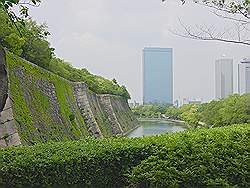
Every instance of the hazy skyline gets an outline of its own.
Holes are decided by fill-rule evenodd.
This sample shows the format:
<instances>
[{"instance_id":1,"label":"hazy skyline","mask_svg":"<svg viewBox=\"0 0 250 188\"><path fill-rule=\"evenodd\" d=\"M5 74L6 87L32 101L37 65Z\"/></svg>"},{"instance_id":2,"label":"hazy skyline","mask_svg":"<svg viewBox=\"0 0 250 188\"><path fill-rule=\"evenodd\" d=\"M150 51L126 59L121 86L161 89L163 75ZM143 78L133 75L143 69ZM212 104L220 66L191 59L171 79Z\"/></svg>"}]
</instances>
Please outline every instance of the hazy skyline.
<instances>
[{"instance_id":1,"label":"hazy skyline","mask_svg":"<svg viewBox=\"0 0 250 188\"><path fill-rule=\"evenodd\" d=\"M173 48L174 52L174 98L200 98L207 100L214 98L215 60L223 56L234 59L234 72L237 73L237 64L242 58L250 56L250 48L247 46L216 42L198 41L179 37L172 34L168 29L180 27L177 20L181 19L186 25L207 24L214 25L222 29L227 27L221 20L216 17L206 8L189 2L182 7L180 2L175 0L170 0L166 3L162 3L161 0L126 0L128 1L120 0L76 0L72 1L62 0L55 0L51 1L42 1L40 8L32 8L31 13L32 17L40 23L46 22L49 28L51 35L49 39L52 46L56 48L56 54L60 57L72 63L72 65L81 68L86 68L93 73L110 79L116 78L119 83L125 85L128 89L133 99L142 102L142 51L144 47L160 47ZM237 91L237 76L235 73L234 78L234 90Z\"/></svg>"}]
</instances>

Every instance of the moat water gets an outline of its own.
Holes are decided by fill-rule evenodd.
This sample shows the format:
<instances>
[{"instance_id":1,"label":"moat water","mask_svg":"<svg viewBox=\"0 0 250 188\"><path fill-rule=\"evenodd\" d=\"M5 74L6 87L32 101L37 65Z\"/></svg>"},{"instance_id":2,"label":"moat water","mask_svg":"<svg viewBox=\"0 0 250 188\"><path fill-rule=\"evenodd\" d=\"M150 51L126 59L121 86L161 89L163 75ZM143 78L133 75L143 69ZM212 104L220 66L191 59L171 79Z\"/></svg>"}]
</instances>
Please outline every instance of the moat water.
<instances>
[{"instance_id":1,"label":"moat water","mask_svg":"<svg viewBox=\"0 0 250 188\"><path fill-rule=\"evenodd\" d=\"M183 123L179 123L168 121L140 121L140 126L128 134L127 136L130 138L140 137L147 136L157 135L169 132L178 132L183 131L187 129L185 125Z\"/></svg>"}]
</instances>

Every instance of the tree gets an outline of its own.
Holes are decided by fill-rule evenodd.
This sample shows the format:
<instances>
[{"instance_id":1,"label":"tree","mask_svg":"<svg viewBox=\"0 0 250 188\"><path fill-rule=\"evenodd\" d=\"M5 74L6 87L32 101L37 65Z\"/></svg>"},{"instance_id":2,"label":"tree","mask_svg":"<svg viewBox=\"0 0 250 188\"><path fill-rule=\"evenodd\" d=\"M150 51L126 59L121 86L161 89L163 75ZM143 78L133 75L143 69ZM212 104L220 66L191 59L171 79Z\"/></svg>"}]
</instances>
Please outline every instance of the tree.
<instances>
[{"instance_id":1,"label":"tree","mask_svg":"<svg viewBox=\"0 0 250 188\"><path fill-rule=\"evenodd\" d=\"M50 61L54 52L54 48L50 48L50 44L47 40L47 35L48 37L49 33L47 30L47 26L45 24L39 25L34 21L30 20L26 21L25 22L25 27L21 27L21 32L24 39L25 37L25 42L22 48L23 50L21 57L25 58L25 59L38 65L44 68L48 69Z\"/></svg>"},{"instance_id":2,"label":"tree","mask_svg":"<svg viewBox=\"0 0 250 188\"><path fill-rule=\"evenodd\" d=\"M12 52L20 56L23 51L22 52L22 47L24 44L24 38L21 37L18 33L15 27L13 27L13 25L8 16L4 11L0 9L0 45L7 48Z\"/></svg>"},{"instance_id":3,"label":"tree","mask_svg":"<svg viewBox=\"0 0 250 188\"><path fill-rule=\"evenodd\" d=\"M28 18L29 14L28 15L29 7L30 6L36 6L36 7L40 5L41 0L0 0L0 9L3 9L8 16L10 20L11 20L13 24L16 28L20 35L22 36L21 32L20 32L19 28L16 23L17 22L24 24L24 19L27 18ZM20 14L18 17L15 12L14 13L13 8L18 9Z\"/></svg>"},{"instance_id":4,"label":"tree","mask_svg":"<svg viewBox=\"0 0 250 188\"><path fill-rule=\"evenodd\" d=\"M13 21L15 21L21 19L23 17L27 18L28 16L28 12L29 8L27 7L32 6L39 6L41 1L42 0L0 0L0 8L3 8L8 14ZM16 15L12 10L12 8L17 8L19 9L20 15L21 17L16 16Z\"/></svg>"},{"instance_id":5,"label":"tree","mask_svg":"<svg viewBox=\"0 0 250 188\"><path fill-rule=\"evenodd\" d=\"M0 45L6 48L13 53L24 58L29 61L38 65L44 68L48 68L51 59L53 54L54 49L50 47L50 43L46 40L49 33L45 24L40 25L33 21L29 19L24 21L24 25L17 21L11 21L6 12L0 9ZM14 22L19 29L18 31L16 27L12 27ZM21 33L22 35L18 34Z\"/></svg>"},{"instance_id":6,"label":"tree","mask_svg":"<svg viewBox=\"0 0 250 188\"><path fill-rule=\"evenodd\" d=\"M211 101L210 103L206 103L201 105L200 109L201 113L201 117L200 121L204 122L205 123L209 126L211 126L220 125L221 121L221 116L219 112L219 111L222 107L223 103L223 101Z\"/></svg>"},{"instance_id":7,"label":"tree","mask_svg":"<svg viewBox=\"0 0 250 188\"><path fill-rule=\"evenodd\" d=\"M200 114L198 112L198 106L194 105L190 105L188 110L184 111L181 115L181 119L187 123L188 125L193 127L194 128L198 127L199 123L199 118Z\"/></svg>"},{"instance_id":8,"label":"tree","mask_svg":"<svg viewBox=\"0 0 250 188\"><path fill-rule=\"evenodd\" d=\"M171 32L179 36L194 39L202 40L219 41L246 45L250 45L250 0L244 0L240 1L232 0L191 0L196 3L210 8L213 14L218 17L230 23L230 27L223 31L219 31L213 26L198 26L194 27L185 25L180 19L179 21L182 28L182 31L175 30ZM181 0L182 4L185 4L186 0ZM164 2L165 0L161 0Z\"/></svg>"},{"instance_id":9,"label":"tree","mask_svg":"<svg viewBox=\"0 0 250 188\"><path fill-rule=\"evenodd\" d=\"M249 100L250 95L242 95L242 96L235 94L224 100L223 106L219 111L220 114L221 112L221 120L222 120L221 124L224 125L229 125L243 123L247 123L249 119L249 115L247 114L248 106L247 100Z\"/></svg>"}]
</instances>

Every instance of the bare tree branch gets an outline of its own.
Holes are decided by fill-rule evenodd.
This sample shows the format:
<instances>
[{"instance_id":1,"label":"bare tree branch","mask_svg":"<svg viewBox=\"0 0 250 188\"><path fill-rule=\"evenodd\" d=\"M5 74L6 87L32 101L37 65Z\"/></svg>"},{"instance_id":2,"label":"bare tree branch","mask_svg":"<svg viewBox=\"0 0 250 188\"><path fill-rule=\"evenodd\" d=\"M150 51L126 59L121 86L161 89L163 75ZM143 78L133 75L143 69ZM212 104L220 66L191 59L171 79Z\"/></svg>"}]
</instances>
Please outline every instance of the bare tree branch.
<instances>
[{"instance_id":1,"label":"bare tree branch","mask_svg":"<svg viewBox=\"0 0 250 188\"><path fill-rule=\"evenodd\" d=\"M221 33L216 32L216 30L214 27L200 26L196 26L195 29L193 27L187 26L181 22L180 18L179 21L179 22L183 30L182 32L181 32L177 30L171 30L169 31L175 35L186 38L194 39L198 40L213 41L219 41L228 43L232 43L246 45L250 45L250 39L243 39L241 34L241 30L243 30L238 26L237 25L236 30L233 34L231 31L233 28L234 27L229 28ZM236 37L238 38L235 38L235 33L236 32ZM225 36L227 33L228 37Z\"/></svg>"},{"instance_id":2,"label":"bare tree branch","mask_svg":"<svg viewBox=\"0 0 250 188\"><path fill-rule=\"evenodd\" d=\"M220 41L229 43L233 43L246 45L250 45L250 27L249 29L250 23L250 0L240 0L242 1L234 0L189 0L195 3L211 8L213 14L220 18L230 22L231 27L225 28L224 31L217 31L215 27L213 26L199 25L195 27L189 27L183 24L179 18L180 25L182 28L182 32L175 30L176 31L170 30L170 32L178 36L194 39L201 40ZM183 5L187 0L181 0ZM167 1L163 0L161 1Z\"/></svg>"}]
</instances>

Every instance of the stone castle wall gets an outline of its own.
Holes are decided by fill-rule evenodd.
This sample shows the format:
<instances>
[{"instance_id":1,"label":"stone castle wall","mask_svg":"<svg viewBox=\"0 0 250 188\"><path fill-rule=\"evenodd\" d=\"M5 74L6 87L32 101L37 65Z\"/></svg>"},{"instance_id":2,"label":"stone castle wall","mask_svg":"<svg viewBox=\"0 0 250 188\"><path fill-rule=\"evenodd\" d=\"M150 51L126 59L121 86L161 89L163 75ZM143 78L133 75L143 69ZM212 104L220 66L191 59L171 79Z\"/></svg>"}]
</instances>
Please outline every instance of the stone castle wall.
<instances>
[{"instance_id":1,"label":"stone castle wall","mask_svg":"<svg viewBox=\"0 0 250 188\"><path fill-rule=\"evenodd\" d=\"M1 89L0 94L0 107L3 106L0 112L0 147L6 147L14 145L27 144L32 145L33 143L51 141L76 140L88 136L92 136L98 138L120 135L125 133L136 126L138 122L133 115L126 100L122 97L110 95L99 95L89 90L85 83L77 83L71 82L51 73L23 60L22 63L12 66L8 66L8 71L6 71L5 64L9 64L5 59L4 52L0 52L0 84ZM36 76L30 73L31 70L36 72ZM18 100L21 100L23 106L21 108ZM73 117L69 117L69 114L74 114ZM8 85L8 77L9 79L9 88ZM16 61L15 57L12 61Z\"/></svg>"}]
</instances>

